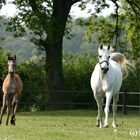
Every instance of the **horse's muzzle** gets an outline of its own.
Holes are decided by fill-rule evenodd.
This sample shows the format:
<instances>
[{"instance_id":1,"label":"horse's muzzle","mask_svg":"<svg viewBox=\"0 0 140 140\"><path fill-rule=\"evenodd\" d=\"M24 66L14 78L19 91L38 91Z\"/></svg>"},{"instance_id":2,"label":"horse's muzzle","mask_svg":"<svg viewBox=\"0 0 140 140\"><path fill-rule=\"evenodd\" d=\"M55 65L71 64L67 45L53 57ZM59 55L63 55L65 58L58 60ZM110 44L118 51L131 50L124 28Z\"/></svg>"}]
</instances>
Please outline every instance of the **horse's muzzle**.
<instances>
[{"instance_id":1,"label":"horse's muzzle","mask_svg":"<svg viewBox=\"0 0 140 140\"><path fill-rule=\"evenodd\" d=\"M101 68L102 72L105 74L108 72L109 68Z\"/></svg>"}]
</instances>

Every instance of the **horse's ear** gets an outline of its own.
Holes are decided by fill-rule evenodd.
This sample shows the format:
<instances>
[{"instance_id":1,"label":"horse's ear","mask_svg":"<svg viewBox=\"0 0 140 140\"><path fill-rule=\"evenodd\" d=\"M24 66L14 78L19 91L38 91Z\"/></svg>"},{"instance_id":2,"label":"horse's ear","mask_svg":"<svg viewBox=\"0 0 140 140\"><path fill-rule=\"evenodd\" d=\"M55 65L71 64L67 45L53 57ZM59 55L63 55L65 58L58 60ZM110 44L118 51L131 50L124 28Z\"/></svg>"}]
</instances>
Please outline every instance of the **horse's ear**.
<instances>
[{"instance_id":1,"label":"horse's ear","mask_svg":"<svg viewBox=\"0 0 140 140\"><path fill-rule=\"evenodd\" d=\"M14 59L16 60L16 55L14 55Z\"/></svg>"},{"instance_id":2,"label":"horse's ear","mask_svg":"<svg viewBox=\"0 0 140 140\"><path fill-rule=\"evenodd\" d=\"M108 45L108 50L110 50L110 45Z\"/></svg>"},{"instance_id":3,"label":"horse's ear","mask_svg":"<svg viewBox=\"0 0 140 140\"><path fill-rule=\"evenodd\" d=\"M103 48L103 44L101 44L100 47L101 51Z\"/></svg>"}]
</instances>

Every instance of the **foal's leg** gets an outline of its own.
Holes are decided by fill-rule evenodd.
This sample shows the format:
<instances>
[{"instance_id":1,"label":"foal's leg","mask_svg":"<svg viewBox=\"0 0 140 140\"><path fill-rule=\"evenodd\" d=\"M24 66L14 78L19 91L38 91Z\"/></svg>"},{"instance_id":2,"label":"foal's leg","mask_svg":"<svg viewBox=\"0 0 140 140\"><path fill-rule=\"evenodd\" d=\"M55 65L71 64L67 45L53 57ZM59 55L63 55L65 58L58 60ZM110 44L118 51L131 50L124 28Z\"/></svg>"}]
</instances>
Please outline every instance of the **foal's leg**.
<instances>
[{"instance_id":1,"label":"foal's leg","mask_svg":"<svg viewBox=\"0 0 140 140\"><path fill-rule=\"evenodd\" d=\"M19 101L19 100L16 96L13 98L12 105L12 110L11 123L13 125L15 125L15 116L17 108Z\"/></svg>"},{"instance_id":2,"label":"foal's leg","mask_svg":"<svg viewBox=\"0 0 140 140\"><path fill-rule=\"evenodd\" d=\"M100 98L96 95L94 95L95 99L97 103L98 108L98 112L96 126L97 126L101 128L103 127L102 118L102 99Z\"/></svg>"},{"instance_id":3,"label":"foal's leg","mask_svg":"<svg viewBox=\"0 0 140 140\"><path fill-rule=\"evenodd\" d=\"M104 126L105 128L109 127L108 120L109 112L109 108L112 96L112 92L106 92L106 103L104 111L105 111L105 117Z\"/></svg>"},{"instance_id":4,"label":"foal's leg","mask_svg":"<svg viewBox=\"0 0 140 140\"><path fill-rule=\"evenodd\" d=\"M16 103L14 99L13 98L12 105L12 110L11 123L13 125L15 125L15 113L14 112Z\"/></svg>"},{"instance_id":5,"label":"foal's leg","mask_svg":"<svg viewBox=\"0 0 140 140\"><path fill-rule=\"evenodd\" d=\"M7 108L7 114L6 125L8 125L10 112L10 99L8 98L6 102Z\"/></svg>"},{"instance_id":6,"label":"foal's leg","mask_svg":"<svg viewBox=\"0 0 140 140\"><path fill-rule=\"evenodd\" d=\"M116 114L117 108L117 104L119 97L119 93L117 93L117 94L113 96L113 104L112 108L113 112L113 121L112 125L115 129L116 127Z\"/></svg>"},{"instance_id":7,"label":"foal's leg","mask_svg":"<svg viewBox=\"0 0 140 140\"><path fill-rule=\"evenodd\" d=\"M3 104L1 109L0 120L0 125L2 122L2 117L6 109L6 105L7 95L5 93L3 96Z\"/></svg>"}]
</instances>

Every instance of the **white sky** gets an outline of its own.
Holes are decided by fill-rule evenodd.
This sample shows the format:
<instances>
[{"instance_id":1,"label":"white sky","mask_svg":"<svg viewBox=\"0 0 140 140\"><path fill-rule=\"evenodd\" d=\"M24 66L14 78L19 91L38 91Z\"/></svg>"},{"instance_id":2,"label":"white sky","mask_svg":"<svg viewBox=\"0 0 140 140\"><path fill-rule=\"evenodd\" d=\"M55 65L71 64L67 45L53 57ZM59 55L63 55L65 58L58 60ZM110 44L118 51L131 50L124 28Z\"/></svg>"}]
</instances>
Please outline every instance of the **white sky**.
<instances>
[{"instance_id":1,"label":"white sky","mask_svg":"<svg viewBox=\"0 0 140 140\"><path fill-rule=\"evenodd\" d=\"M78 6L78 3L76 3L76 4L72 6L70 13L72 15L76 17L86 17L90 16L90 13L87 12L90 11L95 12L94 9L93 5L89 4L87 4L87 8L85 10L81 10ZM103 9L105 10L101 10L103 11L99 14L97 15L101 15L105 16L110 15L110 13L114 12L114 8L115 8L112 3L113 2L108 1L108 2L110 5L110 7L108 8Z\"/></svg>"},{"instance_id":2,"label":"white sky","mask_svg":"<svg viewBox=\"0 0 140 140\"><path fill-rule=\"evenodd\" d=\"M6 0L8 1L5 7L4 5L0 11L0 15L4 15L9 17L13 16L16 12L16 8L15 5L9 3L14 0Z\"/></svg>"},{"instance_id":3,"label":"white sky","mask_svg":"<svg viewBox=\"0 0 140 140\"><path fill-rule=\"evenodd\" d=\"M87 8L83 11L78 7L78 3L76 3L76 4L72 6L70 13L70 14L76 18L79 17L86 17L90 16L90 13L88 13L89 10L94 11L94 9L93 5L89 4L87 4ZM2 6L4 7L0 10L0 15L4 15L10 17L14 15L15 13L16 15L16 9L15 5L9 3L14 0L8 0L8 2L6 6ZM112 4L111 3L111 7L109 8L107 8L101 11L103 12L99 14L101 15L106 16L110 14L110 13L114 11L114 8Z\"/></svg>"}]
</instances>

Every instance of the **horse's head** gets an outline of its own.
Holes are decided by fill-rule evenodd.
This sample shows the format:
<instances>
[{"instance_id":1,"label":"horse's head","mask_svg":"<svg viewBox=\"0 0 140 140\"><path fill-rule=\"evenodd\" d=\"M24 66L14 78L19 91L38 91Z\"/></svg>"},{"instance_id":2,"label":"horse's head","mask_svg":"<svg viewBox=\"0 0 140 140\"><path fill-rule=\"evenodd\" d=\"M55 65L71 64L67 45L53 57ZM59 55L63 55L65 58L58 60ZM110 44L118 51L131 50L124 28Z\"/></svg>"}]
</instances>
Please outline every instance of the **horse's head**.
<instances>
[{"instance_id":1,"label":"horse's head","mask_svg":"<svg viewBox=\"0 0 140 140\"><path fill-rule=\"evenodd\" d=\"M103 73L106 74L107 73L109 69L109 65L110 51L110 45L106 46L100 45L99 50L98 48L99 62L100 66Z\"/></svg>"},{"instance_id":2,"label":"horse's head","mask_svg":"<svg viewBox=\"0 0 140 140\"><path fill-rule=\"evenodd\" d=\"M15 72L16 60L16 55L12 56L14 57L9 57L8 55L8 69L9 73L14 73Z\"/></svg>"}]
</instances>

